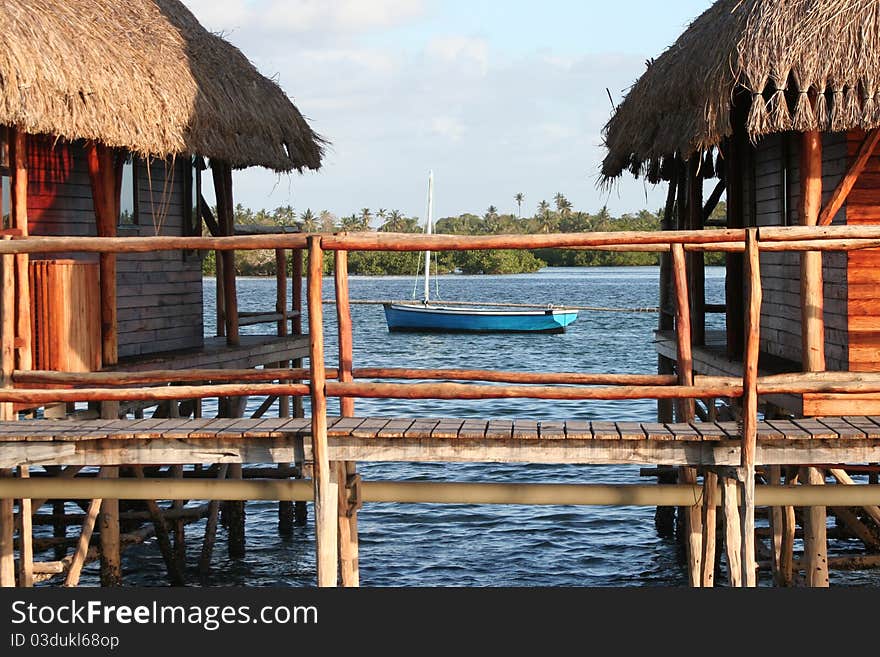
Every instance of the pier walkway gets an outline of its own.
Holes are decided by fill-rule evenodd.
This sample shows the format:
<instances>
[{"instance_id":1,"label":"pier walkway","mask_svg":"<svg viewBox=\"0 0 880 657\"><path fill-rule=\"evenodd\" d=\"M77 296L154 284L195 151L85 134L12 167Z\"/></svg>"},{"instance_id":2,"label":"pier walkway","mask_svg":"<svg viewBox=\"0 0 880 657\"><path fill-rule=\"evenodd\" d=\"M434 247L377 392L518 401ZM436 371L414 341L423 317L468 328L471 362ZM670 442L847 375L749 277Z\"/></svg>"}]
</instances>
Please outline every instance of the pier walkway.
<instances>
[{"instance_id":1,"label":"pier walkway","mask_svg":"<svg viewBox=\"0 0 880 657\"><path fill-rule=\"evenodd\" d=\"M734 422L657 423L653 422L562 421L329 417L327 431L329 458L334 461L392 461L521 462L575 464L654 464L700 466L739 466L742 429ZM311 461L311 418L232 419L168 419L8 422L0 423L0 468L36 465L188 464L193 462L218 463L291 463L297 450ZM762 421L758 423L756 465L799 464L825 464L880 461L880 417L856 417Z\"/></svg>"}]
</instances>

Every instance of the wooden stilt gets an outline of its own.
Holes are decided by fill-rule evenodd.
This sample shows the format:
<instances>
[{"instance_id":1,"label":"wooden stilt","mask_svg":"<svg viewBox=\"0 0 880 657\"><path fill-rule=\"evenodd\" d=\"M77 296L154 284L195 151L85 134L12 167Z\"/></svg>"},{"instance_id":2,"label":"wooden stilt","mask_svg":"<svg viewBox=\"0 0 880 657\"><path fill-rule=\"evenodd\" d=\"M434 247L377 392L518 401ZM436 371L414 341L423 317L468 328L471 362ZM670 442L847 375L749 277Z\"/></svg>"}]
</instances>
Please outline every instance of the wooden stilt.
<instances>
[{"instance_id":1,"label":"wooden stilt","mask_svg":"<svg viewBox=\"0 0 880 657\"><path fill-rule=\"evenodd\" d=\"M714 471L708 470L704 473L702 517L702 524L701 587L714 587L715 565L718 492L718 475Z\"/></svg>"},{"instance_id":2,"label":"wooden stilt","mask_svg":"<svg viewBox=\"0 0 880 657\"><path fill-rule=\"evenodd\" d=\"M53 537L58 538L66 538L67 524L65 518L65 505L64 501L58 500L53 502L53 515L54 519L53 528ZM66 557L66 548L59 544L54 549L54 557L57 562Z\"/></svg>"},{"instance_id":3,"label":"wooden stilt","mask_svg":"<svg viewBox=\"0 0 880 657\"><path fill-rule=\"evenodd\" d=\"M690 314L688 295L685 254L682 244L673 244L671 248L673 267L673 278L676 296L676 322L677 362L679 385L693 386L693 365ZM684 399L679 401L678 410L678 421L685 422L693 420L695 413L693 399Z\"/></svg>"},{"instance_id":4,"label":"wooden stilt","mask_svg":"<svg viewBox=\"0 0 880 657\"><path fill-rule=\"evenodd\" d=\"M220 161L212 161L211 165L217 204L217 220L223 236L231 236L235 234L234 221L234 207L232 193L232 174L230 164ZM234 251L226 250L221 251L223 283L226 339L228 345L236 345L240 344L239 331L239 324L235 274Z\"/></svg>"},{"instance_id":5,"label":"wooden stilt","mask_svg":"<svg viewBox=\"0 0 880 657\"><path fill-rule=\"evenodd\" d=\"M725 476L721 478L722 503L725 533L725 544L728 574L728 582L730 587L739 587L743 586L741 563L741 545L740 518L737 492L738 484L737 480L731 477Z\"/></svg>"},{"instance_id":6,"label":"wooden stilt","mask_svg":"<svg viewBox=\"0 0 880 657\"><path fill-rule=\"evenodd\" d=\"M760 319L762 296L759 256L756 229L749 229L746 234L745 268L747 277L747 318L743 384L744 388L741 456L741 468L743 497L742 510L742 561L744 576L744 584L747 588L756 586L756 571L754 519L755 507L755 461L757 434L758 408L757 380L760 339Z\"/></svg>"},{"instance_id":7,"label":"wooden stilt","mask_svg":"<svg viewBox=\"0 0 880 657\"><path fill-rule=\"evenodd\" d=\"M92 535L102 504L102 499L93 499L90 503L86 516L83 521L80 536L78 540L77 547L67 573L64 585L66 587L74 587L78 585L81 572L86 560Z\"/></svg>"},{"instance_id":8,"label":"wooden stilt","mask_svg":"<svg viewBox=\"0 0 880 657\"><path fill-rule=\"evenodd\" d=\"M16 334L18 345L18 370L30 370L32 366L32 341L30 299L30 278L28 270L29 254L19 254L15 256L16 278L16 297L18 308L16 315ZM27 162L27 134L15 128L12 132L13 141L12 156L13 161L11 182L13 227L17 229L22 237L27 237L29 233L27 205L28 181Z\"/></svg>"},{"instance_id":9,"label":"wooden stilt","mask_svg":"<svg viewBox=\"0 0 880 657\"><path fill-rule=\"evenodd\" d=\"M34 582L33 561L33 540L31 499L20 499L19 520L20 553L19 560L19 586L26 588L32 587ZM29 478L29 468L22 465L19 469L19 477L24 479Z\"/></svg>"},{"instance_id":10,"label":"wooden stilt","mask_svg":"<svg viewBox=\"0 0 880 657\"><path fill-rule=\"evenodd\" d=\"M101 566L100 573L101 585L107 587L121 586L122 582L119 513L119 499L104 499L101 503L101 508L98 520L101 548ZM120 475L118 466L101 467L100 477L104 478L115 479Z\"/></svg>"},{"instance_id":11,"label":"wooden stilt","mask_svg":"<svg viewBox=\"0 0 880 657\"><path fill-rule=\"evenodd\" d=\"M700 587L702 582L702 518L700 505L685 506L685 524L689 582L691 587ZM695 484L697 480L697 473L695 468L683 467L679 471L679 483L686 484Z\"/></svg>"},{"instance_id":12,"label":"wooden stilt","mask_svg":"<svg viewBox=\"0 0 880 657\"><path fill-rule=\"evenodd\" d=\"M783 509L780 507L771 507L769 510L769 517L771 533L771 545L773 553L772 570L774 581L778 584L780 580L782 557L783 531ZM769 485L781 485L781 466L770 466L767 470L766 479Z\"/></svg>"},{"instance_id":13,"label":"wooden stilt","mask_svg":"<svg viewBox=\"0 0 880 657\"><path fill-rule=\"evenodd\" d=\"M219 518L220 500L211 500L209 503L203 543L199 563L199 573L203 576L208 574L211 569L211 561L213 549L216 538L216 532ZM217 474L217 478L221 480L227 478L228 468L228 464L220 464Z\"/></svg>"},{"instance_id":14,"label":"wooden stilt","mask_svg":"<svg viewBox=\"0 0 880 657\"><path fill-rule=\"evenodd\" d=\"M229 501L225 509L228 537L227 547L229 558L243 558L246 553L246 537L245 533L246 517L245 503L241 501ZM229 464L228 479L242 479L242 464Z\"/></svg>"},{"instance_id":15,"label":"wooden stilt","mask_svg":"<svg viewBox=\"0 0 880 657\"><path fill-rule=\"evenodd\" d=\"M0 260L2 267L0 274L0 388L12 388L12 374L15 368L15 285L15 256L4 254ZM12 403L0 402L0 420L14 420L15 416ZM8 240L8 235L3 237Z\"/></svg>"},{"instance_id":16,"label":"wooden stilt","mask_svg":"<svg viewBox=\"0 0 880 657\"><path fill-rule=\"evenodd\" d=\"M294 249L292 253L291 297L292 301L292 310L295 315L292 319L292 335L302 336L303 282L303 249ZM298 525L305 525L307 521L307 504L302 501L296 501L294 505L294 522ZM295 444L296 459L294 464L299 468L300 473L304 473L304 442L302 437L297 437ZM304 417L303 397L297 396L293 398L293 417ZM302 359L294 359L293 368L301 368L303 364Z\"/></svg>"},{"instance_id":17,"label":"wooden stilt","mask_svg":"<svg viewBox=\"0 0 880 657\"><path fill-rule=\"evenodd\" d=\"M349 504L347 484L356 474L356 465L352 462L341 462L330 466L338 469L339 479L338 536L341 580L344 587L357 587L359 583L357 520L357 511L351 509ZM338 332L339 358L338 377L340 382L351 382L353 363L353 331L349 300L347 251L336 251L334 264L335 276L335 288ZM340 400L340 412L343 417L354 417L354 399L343 396Z\"/></svg>"},{"instance_id":18,"label":"wooden stilt","mask_svg":"<svg viewBox=\"0 0 880 657\"><path fill-rule=\"evenodd\" d=\"M287 316L288 312L287 291L287 270L288 262L286 249L276 249L275 253L276 265L276 312L280 318L277 323L277 335L286 337L289 333ZM294 503L291 501L281 500L278 507L278 530L281 535L288 535L292 533L294 524ZM278 400L279 410L279 417L285 418L290 416L290 396L279 396ZM289 471L289 464L278 464L278 470L284 472ZM290 361L278 363L278 367L285 368L290 367Z\"/></svg>"},{"instance_id":19,"label":"wooden stilt","mask_svg":"<svg viewBox=\"0 0 880 657\"><path fill-rule=\"evenodd\" d=\"M801 280L802 350L803 370L807 372L825 371L825 357L824 298L822 263L822 252L802 252L801 257ZM816 226L821 208L822 196L822 134L817 131L803 132L800 163L801 197L800 216L802 226Z\"/></svg>"},{"instance_id":20,"label":"wooden stilt","mask_svg":"<svg viewBox=\"0 0 880 657\"><path fill-rule=\"evenodd\" d=\"M14 500L10 498L0 499L0 587L15 587L14 533ZM11 470L0 469L0 477L8 477L12 475Z\"/></svg>"},{"instance_id":21,"label":"wooden stilt","mask_svg":"<svg viewBox=\"0 0 880 657\"><path fill-rule=\"evenodd\" d=\"M687 253L688 267L688 276L690 283L690 295L692 327L692 341L694 345L705 345L705 258L702 252ZM687 194L688 198L687 209L687 228L691 230L701 230L703 226L703 178L700 169L700 158L695 156L688 161Z\"/></svg>"},{"instance_id":22,"label":"wooden stilt","mask_svg":"<svg viewBox=\"0 0 880 657\"><path fill-rule=\"evenodd\" d=\"M308 285L308 304L310 335L311 402L312 410L311 433L313 452L315 511L316 520L317 582L320 587L333 587L337 585L337 511L338 505L337 472L330 468L327 440L327 404L325 383L322 289L323 252L319 236L310 236L308 240L309 256Z\"/></svg>"},{"instance_id":23,"label":"wooden stilt","mask_svg":"<svg viewBox=\"0 0 880 657\"><path fill-rule=\"evenodd\" d=\"M794 545L796 529L796 520L794 506L783 506L782 511L782 539L778 585L786 587L792 586L794 571L793 563L794 559ZM798 481L798 468L790 468L786 476L785 486L795 486Z\"/></svg>"},{"instance_id":24,"label":"wooden stilt","mask_svg":"<svg viewBox=\"0 0 880 657\"><path fill-rule=\"evenodd\" d=\"M804 563L807 585L811 587L829 587L829 580L827 546L827 511L825 506L815 506L807 508L804 514ZM824 485L825 481L824 474L818 468L806 467L802 475L805 484L812 485Z\"/></svg>"},{"instance_id":25,"label":"wooden stilt","mask_svg":"<svg viewBox=\"0 0 880 657\"><path fill-rule=\"evenodd\" d=\"M184 577L171 542L168 526L162 510L155 500L145 500L155 531L158 545L167 569L170 582L175 586L182 586L186 583ZM142 466L135 466L133 470L137 479L144 479L144 474Z\"/></svg>"}]
</instances>

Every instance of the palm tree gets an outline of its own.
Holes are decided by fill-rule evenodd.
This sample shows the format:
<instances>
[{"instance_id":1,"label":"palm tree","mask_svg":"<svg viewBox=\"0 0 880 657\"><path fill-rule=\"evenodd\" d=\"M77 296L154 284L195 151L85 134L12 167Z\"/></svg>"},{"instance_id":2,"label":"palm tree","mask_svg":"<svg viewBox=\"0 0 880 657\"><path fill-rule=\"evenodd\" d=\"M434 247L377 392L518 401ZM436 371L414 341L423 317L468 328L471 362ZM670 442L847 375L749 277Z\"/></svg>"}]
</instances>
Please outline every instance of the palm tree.
<instances>
[{"instance_id":1,"label":"palm tree","mask_svg":"<svg viewBox=\"0 0 880 657\"><path fill-rule=\"evenodd\" d=\"M384 223L385 218L387 213L386 209L382 208L380 208L376 213L376 217L381 221Z\"/></svg>"},{"instance_id":2,"label":"palm tree","mask_svg":"<svg viewBox=\"0 0 880 657\"><path fill-rule=\"evenodd\" d=\"M485 219L488 219L497 217L498 213L497 207L493 205L490 205L487 210L484 216Z\"/></svg>"},{"instance_id":3,"label":"palm tree","mask_svg":"<svg viewBox=\"0 0 880 657\"><path fill-rule=\"evenodd\" d=\"M302 230L309 233L318 231L319 226L318 221L309 207L307 210L302 213L300 217L302 224Z\"/></svg>"},{"instance_id":4,"label":"palm tree","mask_svg":"<svg viewBox=\"0 0 880 657\"><path fill-rule=\"evenodd\" d=\"M336 217L329 210L323 209L319 214L318 220L321 230L325 232L331 232L335 230L336 226Z\"/></svg>"},{"instance_id":5,"label":"palm tree","mask_svg":"<svg viewBox=\"0 0 880 657\"><path fill-rule=\"evenodd\" d=\"M550 209L550 205L546 200L542 200L539 204L538 209L539 211L538 215L540 230L544 233L548 233L552 231L554 222L553 221L553 214Z\"/></svg>"},{"instance_id":6,"label":"palm tree","mask_svg":"<svg viewBox=\"0 0 880 657\"><path fill-rule=\"evenodd\" d=\"M355 232L361 229L362 221L360 217L354 213L344 217L340 221L340 228L344 231L351 232Z\"/></svg>"},{"instance_id":7,"label":"palm tree","mask_svg":"<svg viewBox=\"0 0 880 657\"><path fill-rule=\"evenodd\" d=\"M519 192L520 193L515 194L514 199L517 204L518 208L518 218L522 219L521 218L521 208L524 201L525 197L523 193Z\"/></svg>"},{"instance_id":8,"label":"palm tree","mask_svg":"<svg viewBox=\"0 0 880 657\"><path fill-rule=\"evenodd\" d=\"M369 230L370 226L370 222L372 218L372 214L369 208L362 208L360 215L361 226L360 230Z\"/></svg>"}]
</instances>

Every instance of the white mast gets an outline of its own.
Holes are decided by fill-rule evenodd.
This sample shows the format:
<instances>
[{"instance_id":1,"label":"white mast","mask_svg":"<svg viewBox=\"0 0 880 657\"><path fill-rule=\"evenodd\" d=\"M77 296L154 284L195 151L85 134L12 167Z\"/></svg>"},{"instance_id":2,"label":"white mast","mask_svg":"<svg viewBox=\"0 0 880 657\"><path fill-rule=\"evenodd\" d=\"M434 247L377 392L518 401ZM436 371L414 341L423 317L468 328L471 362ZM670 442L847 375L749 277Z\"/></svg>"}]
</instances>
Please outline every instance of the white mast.
<instances>
[{"instance_id":1,"label":"white mast","mask_svg":"<svg viewBox=\"0 0 880 657\"><path fill-rule=\"evenodd\" d=\"M433 191L433 171L429 171L428 190L428 204L427 215L426 234L431 236L432 232ZM430 267L431 251L426 249L425 254L424 296L424 301L426 304L429 300L430 282Z\"/></svg>"}]
</instances>

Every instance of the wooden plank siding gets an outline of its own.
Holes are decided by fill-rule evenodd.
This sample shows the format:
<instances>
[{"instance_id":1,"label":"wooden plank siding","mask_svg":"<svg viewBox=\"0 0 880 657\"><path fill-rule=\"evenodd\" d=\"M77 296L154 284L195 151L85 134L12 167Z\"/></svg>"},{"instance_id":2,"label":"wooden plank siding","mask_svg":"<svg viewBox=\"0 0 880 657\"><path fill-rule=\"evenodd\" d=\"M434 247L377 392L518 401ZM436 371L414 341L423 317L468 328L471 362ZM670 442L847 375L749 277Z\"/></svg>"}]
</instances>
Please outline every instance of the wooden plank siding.
<instances>
[{"instance_id":1,"label":"wooden plank siding","mask_svg":"<svg viewBox=\"0 0 880 657\"><path fill-rule=\"evenodd\" d=\"M119 357L128 357L202 346L203 338L201 259L197 256L173 251L139 254L120 254L117 259L117 292ZM96 236L96 224L83 142L55 142L51 137L33 137L29 151L29 178L28 201L29 229L32 235ZM149 166L142 160L136 160L137 177L138 225L119 227L119 236L184 235L185 178L188 174L187 161L184 157L175 162L155 160ZM65 253L50 256L96 261L95 254Z\"/></svg>"},{"instance_id":2,"label":"wooden plank siding","mask_svg":"<svg viewBox=\"0 0 880 657\"><path fill-rule=\"evenodd\" d=\"M847 298L849 342L849 363L851 371L866 372L880 372L880 249L848 252L848 279ZM880 154L875 152L850 193L846 203L847 223L851 225L880 225ZM847 136L848 153L850 158L854 158L864 137L863 131L850 131ZM873 403L880 408L880 399Z\"/></svg>"},{"instance_id":3,"label":"wooden plank siding","mask_svg":"<svg viewBox=\"0 0 880 657\"><path fill-rule=\"evenodd\" d=\"M761 317L761 351L797 363L801 361L800 259L799 253L762 253L761 258L761 274L764 293ZM799 153L800 143L798 139L777 134L762 139L755 148L755 174L753 183L755 189L754 226L798 225L797 213L800 200ZM824 314L826 330L826 360L828 370L848 370L849 348L847 296L847 255L840 253L828 253L823 256L823 267L825 302ZM848 145L844 134L823 135L823 203L827 200L846 171L848 164ZM834 224L846 224L846 205L834 219ZM787 162L787 181L783 169L784 158Z\"/></svg>"}]
</instances>

